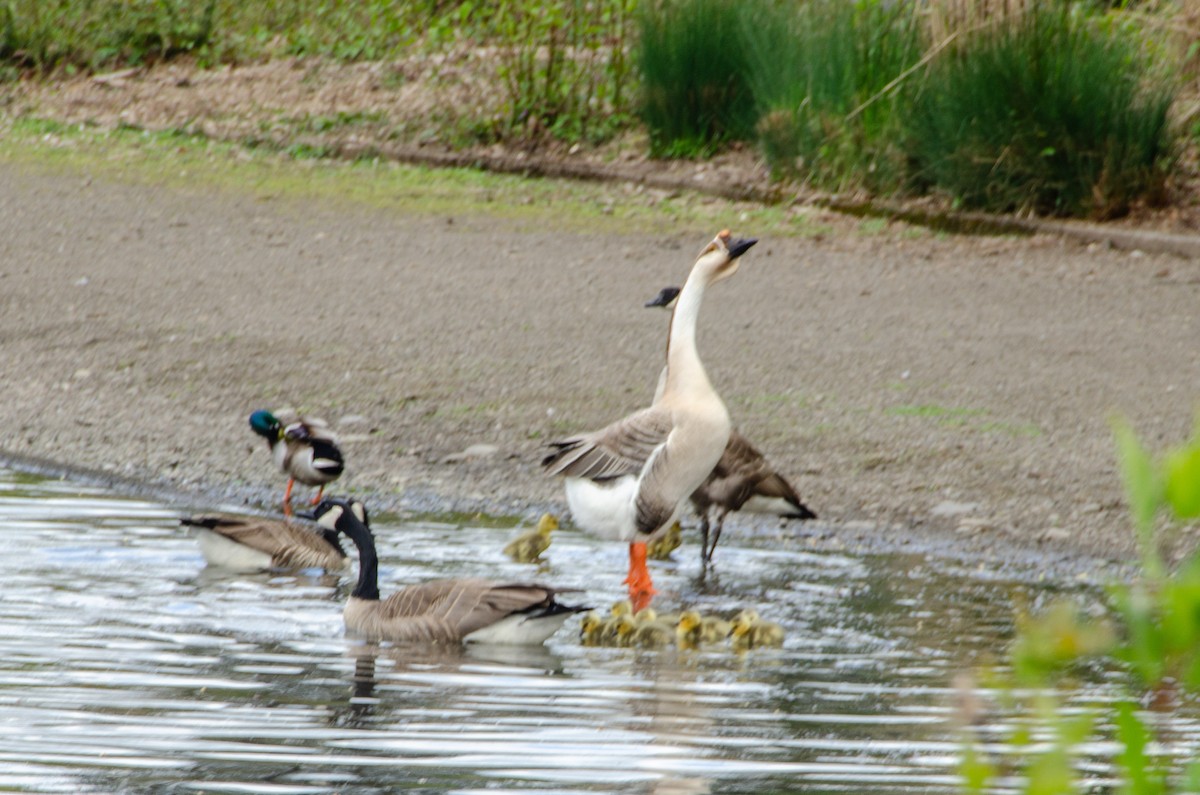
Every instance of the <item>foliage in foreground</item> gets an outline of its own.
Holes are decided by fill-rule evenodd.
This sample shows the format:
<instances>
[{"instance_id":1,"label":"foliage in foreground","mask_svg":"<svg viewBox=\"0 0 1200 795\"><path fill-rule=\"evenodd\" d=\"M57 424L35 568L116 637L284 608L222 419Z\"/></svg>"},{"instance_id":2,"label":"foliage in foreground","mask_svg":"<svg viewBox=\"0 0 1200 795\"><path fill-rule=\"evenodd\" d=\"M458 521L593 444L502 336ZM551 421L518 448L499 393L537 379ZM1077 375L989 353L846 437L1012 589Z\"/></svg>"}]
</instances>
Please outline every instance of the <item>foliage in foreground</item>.
<instances>
[{"instance_id":1,"label":"foliage in foreground","mask_svg":"<svg viewBox=\"0 0 1200 795\"><path fill-rule=\"evenodd\" d=\"M1200 791L1200 764L1190 744L1173 737L1180 707L1200 694L1200 553L1195 553L1172 573L1165 566L1158 546L1161 538L1156 529L1164 512L1175 522L1200 519L1200 413L1191 440L1154 461L1124 422L1115 427L1125 486L1142 552L1142 579L1131 584L1115 584L1108 588L1110 615L1100 618L1086 616L1077 604L1062 601L1037 618L1022 617L1010 652L1011 676L998 676L1000 697L1025 709L1008 741L1019 762L1006 769L976 741L969 744L960 767L966 791L983 792L996 786L1004 773L1019 774L1024 793L1072 793L1085 791L1081 744L1106 737L1117 749L1112 759L1117 779L1116 791L1133 795L1157 795ZM1122 671L1119 696L1082 708L1064 705L1056 694L1087 666L1096 663Z\"/></svg>"}]
</instances>

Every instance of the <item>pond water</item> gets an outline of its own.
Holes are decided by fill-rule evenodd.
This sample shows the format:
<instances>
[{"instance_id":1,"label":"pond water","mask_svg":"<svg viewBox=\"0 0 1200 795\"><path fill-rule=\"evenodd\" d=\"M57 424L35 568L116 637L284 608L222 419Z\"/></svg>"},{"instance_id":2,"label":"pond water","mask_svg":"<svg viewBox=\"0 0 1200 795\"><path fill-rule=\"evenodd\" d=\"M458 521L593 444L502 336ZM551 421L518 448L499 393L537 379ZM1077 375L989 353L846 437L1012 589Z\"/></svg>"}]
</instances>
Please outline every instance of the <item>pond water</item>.
<instances>
[{"instance_id":1,"label":"pond water","mask_svg":"<svg viewBox=\"0 0 1200 795\"><path fill-rule=\"evenodd\" d=\"M738 655L727 648L654 651L582 647L571 623L544 647L432 651L369 645L344 636L340 610L353 575L238 575L206 567L194 540L178 525L178 517L200 507L155 504L64 481L0 471L0 522L7 548L0 561L0 790L36 792L374 793L379 792L532 793L955 792L959 738L951 720L953 674L1000 655L1010 634L1014 600L1037 604L1046 589L926 558L815 553L783 534L753 545L731 528L717 554L719 575L700 583L694 543L675 551L675 563L653 564L661 609L696 606L710 613L753 607L787 628L785 648ZM620 597L625 551L571 531L557 532L546 569L512 563L500 552L513 530L447 521L405 521L375 517L384 594L403 584L454 574L533 579L585 589L586 601L604 608Z\"/></svg>"}]
</instances>

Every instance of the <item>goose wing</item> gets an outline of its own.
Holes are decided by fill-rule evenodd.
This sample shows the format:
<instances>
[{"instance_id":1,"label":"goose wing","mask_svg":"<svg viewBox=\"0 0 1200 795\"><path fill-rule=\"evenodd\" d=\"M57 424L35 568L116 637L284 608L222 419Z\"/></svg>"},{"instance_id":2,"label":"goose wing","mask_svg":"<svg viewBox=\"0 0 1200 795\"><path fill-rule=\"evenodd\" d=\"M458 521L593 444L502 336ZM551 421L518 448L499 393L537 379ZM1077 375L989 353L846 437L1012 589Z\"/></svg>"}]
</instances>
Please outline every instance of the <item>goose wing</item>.
<instances>
[{"instance_id":1,"label":"goose wing","mask_svg":"<svg viewBox=\"0 0 1200 795\"><path fill-rule=\"evenodd\" d=\"M550 443L555 450L545 457L541 463L551 473L602 481L628 475L637 475L651 457L666 441L674 426L671 412L659 407L650 407L626 417L599 430Z\"/></svg>"},{"instance_id":2,"label":"goose wing","mask_svg":"<svg viewBox=\"0 0 1200 795\"><path fill-rule=\"evenodd\" d=\"M743 435L734 431L718 464L703 487L707 490L709 499L733 511L740 510L745 503L753 497L783 500L794 509L793 516L797 518L815 518L815 513L802 503L798 494L788 481L771 467L768 461Z\"/></svg>"},{"instance_id":3,"label":"goose wing","mask_svg":"<svg viewBox=\"0 0 1200 795\"><path fill-rule=\"evenodd\" d=\"M540 585L520 583L500 583L484 579L466 578L438 581L407 587L387 598L379 605L378 620L386 626L386 636L391 640L428 643L457 642L476 631L491 625L515 613L548 611L555 612L554 590Z\"/></svg>"},{"instance_id":4,"label":"goose wing","mask_svg":"<svg viewBox=\"0 0 1200 795\"><path fill-rule=\"evenodd\" d=\"M318 533L285 522L266 519L249 519L244 517L215 515L200 515L181 519L182 525L200 527L220 535L234 542L270 555L274 565L282 567L335 567L344 565L346 555L339 545L334 544Z\"/></svg>"}]
</instances>

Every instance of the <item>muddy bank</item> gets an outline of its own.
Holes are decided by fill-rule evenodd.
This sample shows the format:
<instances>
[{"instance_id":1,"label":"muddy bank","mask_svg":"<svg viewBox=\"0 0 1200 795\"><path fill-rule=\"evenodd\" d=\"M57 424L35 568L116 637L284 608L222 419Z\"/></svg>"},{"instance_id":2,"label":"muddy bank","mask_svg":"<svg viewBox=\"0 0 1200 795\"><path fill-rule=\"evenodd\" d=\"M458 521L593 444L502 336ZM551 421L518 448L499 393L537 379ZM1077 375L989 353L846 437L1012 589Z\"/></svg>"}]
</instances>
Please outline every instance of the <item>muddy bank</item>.
<instances>
[{"instance_id":1,"label":"muddy bank","mask_svg":"<svg viewBox=\"0 0 1200 795\"><path fill-rule=\"evenodd\" d=\"M537 462L547 439L600 425L648 402L660 366L666 316L640 307L659 287L683 280L696 251L716 230L671 226L650 234L559 232L493 216L433 217L306 200L259 201L250 192L154 188L0 165L0 342L6 388L0 411L6 453L62 462L236 504L269 506L283 484L245 419L254 408L292 405L327 418L342 435L350 466L340 488L367 496L384 511L479 510L532 516L546 506L562 508L560 484L542 476ZM1049 237L1010 238L922 235L845 220L817 239L765 238L736 278L714 289L701 317L700 351L737 424L793 482L823 519L804 531L814 538L864 539L905 531L979 552L1015 548L1127 558L1132 550L1107 421L1114 410L1126 415L1152 446L1184 438L1200 388L1200 264L1172 257L1115 251ZM774 524L739 519L729 530L774 532Z\"/></svg>"}]
</instances>

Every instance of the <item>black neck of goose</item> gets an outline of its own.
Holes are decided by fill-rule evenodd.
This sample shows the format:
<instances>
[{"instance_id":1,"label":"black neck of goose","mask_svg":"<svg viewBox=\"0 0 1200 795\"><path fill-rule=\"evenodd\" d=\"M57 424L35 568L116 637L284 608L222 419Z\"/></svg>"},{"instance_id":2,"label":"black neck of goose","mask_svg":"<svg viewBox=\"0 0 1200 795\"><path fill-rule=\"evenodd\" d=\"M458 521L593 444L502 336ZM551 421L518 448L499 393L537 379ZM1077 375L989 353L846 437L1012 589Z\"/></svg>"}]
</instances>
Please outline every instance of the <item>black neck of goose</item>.
<instances>
[{"instance_id":1,"label":"black neck of goose","mask_svg":"<svg viewBox=\"0 0 1200 795\"><path fill-rule=\"evenodd\" d=\"M370 529L352 515L348 514L342 518L340 530L348 536L358 549L359 557L359 578L351 595L357 599L379 600L378 579L378 562L375 544Z\"/></svg>"}]
</instances>

